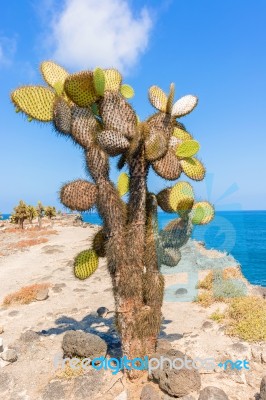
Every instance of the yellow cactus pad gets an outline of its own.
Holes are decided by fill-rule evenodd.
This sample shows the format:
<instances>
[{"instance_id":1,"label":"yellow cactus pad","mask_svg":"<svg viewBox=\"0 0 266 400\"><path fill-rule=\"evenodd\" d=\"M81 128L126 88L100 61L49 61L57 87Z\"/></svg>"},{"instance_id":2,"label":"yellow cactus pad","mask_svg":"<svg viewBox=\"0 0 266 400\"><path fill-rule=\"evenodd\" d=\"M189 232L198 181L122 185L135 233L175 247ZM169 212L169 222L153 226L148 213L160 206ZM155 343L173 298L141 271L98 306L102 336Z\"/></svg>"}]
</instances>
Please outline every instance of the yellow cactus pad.
<instances>
[{"instance_id":1,"label":"yellow cactus pad","mask_svg":"<svg viewBox=\"0 0 266 400\"><path fill-rule=\"evenodd\" d=\"M175 129L174 127L173 136L174 136L179 139L183 141L188 140L189 140L193 139L192 135L189 134L189 133L182 129L176 127Z\"/></svg>"},{"instance_id":2,"label":"yellow cactus pad","mask_svg":"<svg viewBox=\"0 0 266 400\"><path fill-rule=\"evenodd\" d=\"M104 69L105 79L105 90L112 91L119 91L121 85L122 79L122 77L120 73L115 69L106 69L105 71Z\"/></svg>"},{"instance_id":3,"label":"yellow cactus pad","mask_svg":"<svg viewBox=\"0 0 266 400\"><path fill-rule=\"evenodd\" d=\"M83 71L85 72L76 73L68 76L65 82L64 88L66 93L71 100L77 105L81 107L86 107L94 103L98 99L99 95L97 95L94 87L93 74L91 71Z\"/></svg>"},{"instance_id":4,"label":"yellow cactus pad","mask_svg":"<svg viewBox=\"0 0 266 400\"><path fill-rule=\"evenodd\" d=\"M165 93L160 88L156 86L152 86L149 90L149 98L150 102L154 107L160 111L165 112L166 112L167 107L167 103L168 99Z\"/></svg>"},{"instance_id":5,"label":"yellow cactus pad","mask_svg":"<svg viewBox=\"0 0 266 400\"><path fill-rule=\"evenodd\" d=\"M125 195L129 190L129 176L125 173L121 173L118 179L118 183L117 185L119 193L121 197Z\"/></svg>"},{"instance_id":6,"label":"yellow cactus pad","mask_svg":"<svg viewBox=\"0 0 266 400\"><path fill-rule=\"evenodd\" d=\"M53 88L55 88L56 83L59 82L64 83L69 74L66 70L57 64L51 61L44 61L43 63L42 61L40 68L43 78L47 84Z\"/></svg>"},{"instance_id":7,"label":"yellow cactus pad","mask_svg":"<svg viewBox=\"0 0 266 400\"><path fill-rule=\"evenodd\" d=\"M193 157L189 158L187 158L180 160L181 166L184 173L190 178L194 180L199 181L203 180L205 175L205 168L201 162L197 159Z\"/></svg>"},{"instance_id":8,"label":"yellow cactus pad","mask_svg":"<svg viewBox=\"0 0 266 400\"><path fill-rule=\"evenodd\" d=\"M123 84L120 89L121 94L126 98L128 99L133 97L134 95L134 90L131 86L127 84Z\"/></svg>"},{"instance_id":9,"label":"yellow cactus pad","mask_svg":"<svg viewBox=\"0 0 266 400\"><path fill-rule=\"evenodd\" d=\"M192 223L200 225L207 224L213 220L214 216L214 209L212 205L208 202L206 201L202 201L204 202L199 202L195 204L192 208L191 214L192 218Z\"/></svg>"},{"instance_id":10,"label":"yellow cactus pad","mask_svg":"<svg viewBox=\"0 0 266 400\"><path fill-rule=\"evenodd\" d=\"M49 89L42 86L24 86L13 91L11 95L11 99L16 106L30 117L44 122L48 122L53 120L53 106L55 99L55 93Z\"/></svg>"},{"instance_id":11,"label":"yellow cactus pad","mask_svg":"<svg viewBox=\"0 0 266 400\"><path fill-rule=\"evenodd\" d=\"M95 89L97 94L101 96L105 95L104 94L105 86L105 76L104 71L100 68L96 68L93 73L93 80Z\"/></svg>"},{"instance_id":12,"label":"yellow cactus pad","mask_svg":"<svg viewBox=\"0 0 266 400\"><path fill-rule=\"evenodd\" d=\"M184 211L189 210L192 208L194 201L194 195L192 186L189 183L185 182L178 182L177 184L173 186L170 192L169 197L169 204L171 208L172 209L177 212L181 212Z\"/></svg>"},{"instance_id":13,"label":"yellow cactus pad","mask_svg":"<svg viewBox=\"0 0 266 400\"><path fill-rule=\"evenodd\" d=\"M186 158L194 156L199 150L200 149L200 145L197 141L193 140L187 140L185 141L179 145L176 151L176 155L180 158Z\"/></svg>"},{"instance_id":14,"label":"yellow cactus pad","mask_svg":"<svg viewBox=\"0 0 266 400\"><path fill-rule=\"evenodd\" d=\"M94 250L87 250L83 251L77 255L74 261L74 273L75 277L81 280L87 279L90 276L95 272L98 267L99 262L99 258Z\"/></svg>"}]
</instances>

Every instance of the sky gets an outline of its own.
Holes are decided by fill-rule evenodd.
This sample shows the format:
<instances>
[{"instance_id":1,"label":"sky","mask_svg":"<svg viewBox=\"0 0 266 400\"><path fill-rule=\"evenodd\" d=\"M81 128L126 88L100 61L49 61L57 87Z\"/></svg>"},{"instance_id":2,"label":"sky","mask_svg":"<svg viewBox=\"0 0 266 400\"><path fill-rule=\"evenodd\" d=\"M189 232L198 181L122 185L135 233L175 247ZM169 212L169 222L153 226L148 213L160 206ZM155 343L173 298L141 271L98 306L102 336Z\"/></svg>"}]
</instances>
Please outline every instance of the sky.
<instances>
[{"instance_id":1,"label":"sky","mask_svg":"<svg viewBox=\"0 0 266 400\"><path fill-rule=\"evenodd\" d=\"M31 84L43 84L39 71L39 64L45 60L54 60L71 72L99 67L116 67L123 73L124 81L134 87L135 95L131 102L138 115L144 120L155 111L149 103L147 94L150 86L157 85L167 92L172 81L176 86L176 100L187 94L193 94L199 97L199 103L194 112L179 120L201 145L199 157L207 168L206 180L192 183L198 200L206 199L212 202L217 209L261 210L266 208L265 164L266 126L266 0L164 0L38 0L10 0L2 3L0 33L0 212L9 214L20 199L34 205L39 201L63 209L58 200L58 192L63 183L79 178L86 178L82 151L63 137L56 135L51 124L34 122L29 123L25 117L16 113L10 99L10 92L19 86ZM149 189L155 193L170 184L152 173L149 179ZM115 182L118 175L113 166L111 176ZM190 181L183 174L181 180Z\"/></svg>"}]
</instances>

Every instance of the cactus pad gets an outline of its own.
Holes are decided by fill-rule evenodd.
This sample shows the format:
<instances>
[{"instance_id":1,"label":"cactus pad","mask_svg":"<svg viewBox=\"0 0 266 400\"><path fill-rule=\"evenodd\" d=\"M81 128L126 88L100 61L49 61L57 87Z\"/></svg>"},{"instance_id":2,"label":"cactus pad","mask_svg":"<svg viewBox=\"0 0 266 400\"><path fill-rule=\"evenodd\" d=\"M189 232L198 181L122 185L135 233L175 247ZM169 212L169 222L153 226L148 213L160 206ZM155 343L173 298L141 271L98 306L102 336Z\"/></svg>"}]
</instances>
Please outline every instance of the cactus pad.
<instances>
[{"instance_id":1,"label":"cactus pad","mask_svg":"<svg viewBox=\"0 0 266 400\"><path fill-rule=\"evenodd\" d=\"M25 113L32 118L45 122L52 121L53 117L53 106L55 99L55 94L50 89L40 86L24 86L13 91L11 95L11 99L16 106Z\"/></svg>"},{"instance_id":2,"label":"cactus pad","mask_svg":"<svg viewBox=\"0 0 266 400\"><path fill-rule=\"evenodd\" d=\"M74 273L75 277L81 280L87 279L89 277L95 272L98 267L99 261L98 257L95 251L93 250L86 250L84 251L83 251L77 255L74 261Z\"/></svg>"},{"instance_id":3,"label":"cactus pad","mask_svg":"<svg viewBox=\"0 0 266 400\"><path fill-rule=\"evenodd\" d=\"M136 135L137 120L136 115L133 109L119 93L109 91L105 93L105 96L101 99L100 104L100 113L106 130L116 131L122 134L128 138L132 138Z\"/></svg>"},{"instance_id":4,"label":"cactus pad","mask_svg":"<svg viewBox=\"0 0 266 400\"><path fill-rule=\"evenodd\" d=\"M200 148L200 146L198 142L194 140L187 140L185 141L179 145L176 151L176 155L180 158L186 158L194 156L199 150Z\"/></svg>"},{"instance_id":5,"label":"cactus pad","mask_svg":"<svg viewBox=\"0 0 266 400\"><path fill-rule=\"evenodd\" d=\"M196 106L198 102L198 100L196 96L191 95L187 95L179 99L173 106L172 111L172 115L174 118L178 118L186 115L190 113Z\"/></svg>"},{"instance_id":6,"label":"cactus pad","mask_svg":"<svg viewBox=\"0 0 266 400\"><path fill-rule=\"evenodd\" d=\"M124 172L120 174L118 179L118 183L117 185L119 193L121 197L128 193L129 189L129 176L125 173Z\"/></svg>"},{"instance_id":7,"label":"cactus pad","mask_svg":"<svg viewBox=\"0 0 266 400\"><path fill-rule=\"evenodd\" d=\"M97 132L100 131L100 124L95 118L92 112L89 108L81 108L74 105L71 110L72 115L71 124L72 122L71 133L74 141L81 145L85 149L89 148L94 142Z\"/></svg>"},{"instance_id":8,"label":"cactus pad","mask_svg":"<svg viewBox=\"0 0 266 400\"><path fill-rule=\"evenodd\" d=\"M177 180L181 173L181 166L179 161L171 149L169 149L165 155L164 157L163 157L159 160L152 163L153 168L158 175L165 179L172 180Z\"/></svg>"},{"instance_id":9,"label":"cactus pad","mask_svg":"<svg viewBox=\"0 0 266 400\"><path fill-rule=\"evenodd\" d=\"M105 245L106 241L105 236L103 229L100 229L94 237L93 242L93 249L96 253L98 257L104 257L106 256Z\"/></svg>"},{"instance_id":10,"label":"cactus pad","mask_svg":"<svg viewBox=\"0 0 266 400\"><path fill-rule=\"evenodd\" d=\"M179 250L174 248L164 248L163 247L162 252L160 259L160 263L165 265L169 267L174 267L178 264L181 259L181 254Z\"/></svg>"},{"instance_id":11,"label":"cactus pad","mask_svg":"<svg viewBox=\"0 0 266 400\"><path fill-rule=\"evenodd\" d=\"M205 174L205 169L202 163L197 159L192 157L193 158L188 158L181 160L180 161L182 168L183 172L190 178L197 181L201 181L204 178Z\"/></svg>"},{"instance_id":12,"label":"cactus pad","mask_svg":"<svg viewBox=\"0 0 266 400\"><path fill-rule=\"evenodd\" d=\"M66 134L70 134L71 130L71 109L67 102L61 97L59 97L55 99L53 111L54 117L53 119L56 130L62 133Z\"/></svg>"},{"instance_id":13,"label":"cactus pad","mask_svg":"<svg viewBox=\"0 0 266 400\"><path fill-rule=\"evenodd\" d=\"M175 87L174 83L171 83L170 88L170 92L168 96L166 108L166 112L170 114L171 114L172 109L173 105L174 98L175 92Z\"/></svg>"},{"instance_id":14,"label":"cactus pad","mask_svg":"<svg viewBox=\"0 0 266 400\"><path fill-rule=\"evenodd\" d=\"M189 134L189 133L184 130L180 128L176 128L178 127L174 128L173 135L174 136L179 139L183 141L194 139L191 137L193 136Z\"/></svg>"},{"instance_id":15,"label":"cactus pad","mask_svg":"<svg viewBox=\"0 0 266 400\"><path fill-rule=\"evenodd\" d=\"M207 224L213 220L214 216L214 209L212 205L208 202L205 201L201 202L195 203L191 211L192 223L195 224L200 225Z\"/></svg>"},{"instance_id":16,"label":"cactus pad","mask_svg":"<svg viewBox=\"0 0 266 400\"><path fill-rule=\"evenodd\" d=\"M68 76L65 82L64 87L66 93L69 98L77 105L81 107L86 107L90 105L96 101L99 97L96 93L94 86L93 73L90 71L83 71L85 72L76 73Z\"/></svg>"},{"instance_id":17,"label":"cactus pad","mask_svg":"<svg viewBox=\"0 0 266 400\"><path fill-rule=\"evenodd\" d=\"M68 208L72 210L81 211L86 211L90 209L95 205L97 197L97 186L89 182L82 180L77 180L63 186L60 192L60 199L63 204Z\"/></svg>"},{"instance_id":18,"label":"cactus pad","mask_svg":"<svg viewBox=\"0 0 266 400\"><path fill-rule=\"evenodd\" d=\"M97 139L98 142L102 149L108 153L109 155L114 156L118 155L124 152L128 149L130 144L128 140L120 133L112 131L103 131L98 134Z\"/></svg>"},{"instance_id":19,"label":"cactus pad","mask_svg":"<svg viewBox=\"0 0 266 400\"><path fill-rule=\"evenodd\" d=\"M105 78L105 90L112 91L119 91L121 85L122 79L122 77L120 73L115 69L106 69L104 70Z\"/></svg>"},{"instance_id":20,"label":"cactus pad","mask_svg":"<svg viewBox=\"0 0 266 400\"><path fill-rule=\"evenodd\" d=\"M145 158L149 161L155 161L161 158L166 154L167 150L167 140L165 136L161 131L153 130L149 135L145 141Z\"/></svg>"},{"instance_id":21,"label":"cactus pad","mask_svg":"<svg viewBox=\"0 0 266 400\"><path fill-rule=\"evenodd\" d=\"M161 207L163 211L170 213L172 213L176 211L170 206L169 202L169 198L171 190L171 188L166 188L158 193L156 197L157 197L157 201L159 206Z\"/></svg>"},{"instance_id":22,"label":"cactus pad","mask_svg":"<svg viewBox=\"0 0 266 400\"><path fill-rule=\"evenodd\" d=\"M123 84L120 89L120 91L123 97L125 97L127 99L132 98L134 95L134 90L131 86L127 84Z\"/></svg>"},{"instance_id":23,"label":"cactus pad","mask_svg":"<svg viewBox=\"0 0 266 400\"><path fill-rule=\"evenodd\" d=\"M150 117L146 122L150 129L155 130L161 131L167 138L170 138L172 134L174 127L174 122L175 122L171 117L171 115L160 112L159 112Z\"/></svg>"},{"instance_id":24,"label":"cactus pad","mask_svg":"<svg viewBox=\"0 0 266 400\"><path fill-rule=\"evenodd\" d=\"M169 197L169 202L170 208L177 212L181 212L189 210L192 208L194 201L194 195L192 187L189 183L185 182L179 182L175 185L174 185L170 192Z\"/></svg>"},{"instance_id":25,"label":"cactus pad","mask_svg":"<svg viewBox=\"0 0 266 400\"><path fill-rule=\"evenodd\" d=\"M104 71L100 68L96 68L93 73L93 77L94 87L96 92L99 96L103 96L104 95L105 87L105 76Z\"/></svg>"},{"instance_id":26,"label":"cactus pad","mask_svg":"<svg viewBox=\"0 0 266 400\"><path fill-rule=\"evenodd\" d=\"M164 112L166 112L167 105L167 101L168 99L166 95L163 91L163 90L156 86L152 86L149 90L149 98L151 105L157 109L158 110Z\"/></svg>"},{"instance_id":27,"label":"cactus pad","mask_svg":"<svg viewBox=\"0 0 266 400\"><path fill-rule=\"evenodd\" d=\"M44 61L43 63L42 61L40 68L43 78L47 84L53 88L56 88L56 85L59 81L59 83L64 84L65 80L69 75L67 71L63 68L57 64L51 61Z\"/></svg>"}]
</instances>

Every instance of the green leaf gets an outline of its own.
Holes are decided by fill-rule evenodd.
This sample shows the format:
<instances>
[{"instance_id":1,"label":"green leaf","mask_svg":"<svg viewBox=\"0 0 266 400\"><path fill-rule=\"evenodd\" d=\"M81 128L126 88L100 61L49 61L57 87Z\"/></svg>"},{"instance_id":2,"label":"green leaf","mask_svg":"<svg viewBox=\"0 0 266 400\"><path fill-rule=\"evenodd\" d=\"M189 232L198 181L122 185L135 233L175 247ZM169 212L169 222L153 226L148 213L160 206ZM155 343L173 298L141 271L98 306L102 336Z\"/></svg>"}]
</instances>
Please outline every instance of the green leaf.
<instances>
[{"instance_id":1,"label":"green leaf","mask_svg":"<svg viewBox=\"0 0 266 400\"><path fill-rule=\"evenodd\" d=\"M186 140L185 142L181 143L178 147L176 151L176 155L180 158L185 158L194 156L199 150L200 149L200 145L197 141L193 140Z\"/></svg>"}]
</instances>

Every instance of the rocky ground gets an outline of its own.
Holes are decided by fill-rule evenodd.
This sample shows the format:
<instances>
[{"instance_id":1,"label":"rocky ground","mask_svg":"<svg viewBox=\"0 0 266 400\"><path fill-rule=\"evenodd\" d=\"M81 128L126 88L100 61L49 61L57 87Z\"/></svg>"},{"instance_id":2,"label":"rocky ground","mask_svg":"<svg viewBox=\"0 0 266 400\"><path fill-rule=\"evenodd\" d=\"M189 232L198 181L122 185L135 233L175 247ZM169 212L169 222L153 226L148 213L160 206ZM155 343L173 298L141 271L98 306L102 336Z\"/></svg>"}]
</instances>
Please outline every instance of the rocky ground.
<instances>
[{"instance_id":1,"label":"rocky ground","mask_svg":"<svg viewBox=\"0 0 266 400\"><path fill-rule=\"evenodd\" d=\"M126 400L128 385L120 371L114 376L109 369L98 371L90 368L84 373L80 369L75 373L68 368L63 369L57 366L55 360L61 360L63 356L62 344L64 335L71 330L95 334L108 344L108 356L120 357L120 344L113 323L113 312L114 306L110 280L105 261L101 259L99 268L91 278L83 282L76 280L72 274L73 259L77 253L89 247L93 236L99 228L98 226L73 226L73 219L69 218L52 222L45 221L42 235L31 234L30 229L24 233L11 231L6 223L0 230L0 303L9 294L25 286L36 283L46 283L50 285L47 293L40 293L39 300L23 305L0 306L0 398L6 400L101 399L106 400ZM192 358L214 358L217 365L212 370L200 369L198 377L177 376L172 379L170 373L163 376L155 376L147 383L141 380L136 389L136 399L149 400L171 400L171 388L177 381L181 386L193 381L195 390L188 396L178 397L188 400L266 400L266 378L261 385L262 379L266 374L266 342L251 344L234 337L227 336L223 325L211 320L210 315L219 307L221 311L226 307L225 303L216 303L206 309L192 301L196 295L195 283L207 274L209 270L219 263L229 267L238 265L231 256L207 250L195 241L190 241L182 250L182 260L178 267L164 270L166 286L160 347L170 356L174 356L173 350L180 351ZM228 359L247 359L250 364L250 370L225 370L217 364ZM246 282L248 292L262 296L263 289L251 286ZM16 246L18 242L37 239L47 239L36 244ZM106 307L110 312L101 318L97 313L98 307ZM93 347L93 339L88 337L89 345ZM159 379L163 390L159 390ZM170 378L176 382L169 382Z\"/></svg>"}]
</instances>

